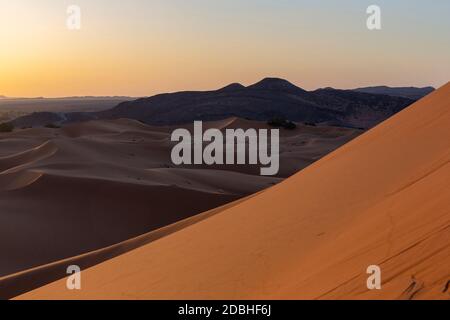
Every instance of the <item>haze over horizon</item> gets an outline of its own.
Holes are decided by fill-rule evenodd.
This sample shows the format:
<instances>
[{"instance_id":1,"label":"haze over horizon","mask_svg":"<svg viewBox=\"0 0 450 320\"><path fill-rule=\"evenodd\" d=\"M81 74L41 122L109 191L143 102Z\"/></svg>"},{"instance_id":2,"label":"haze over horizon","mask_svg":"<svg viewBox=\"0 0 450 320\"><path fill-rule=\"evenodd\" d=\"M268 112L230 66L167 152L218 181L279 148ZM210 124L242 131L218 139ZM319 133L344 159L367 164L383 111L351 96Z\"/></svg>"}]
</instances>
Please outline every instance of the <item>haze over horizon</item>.
<instances>
[{"instance_id":1,"label":"haze over horizon","mask_svg":"<svg viewBox=\"0 0 450 320\"><path fill-rule=\"evenodd\" d=\"M446 16L450 10L450 2L438 0L430 4L419 0L377 1L382 10L383 29L379 31L369 31L366 27L366 9L373 2L352 0L344 3L334 0L319 4L310 1L232 0L209 1L203 0L186 1L176 0L170 2L159 0L149 1L131 0L126 3L117 0L75 1L82 9L82 30L70 31L66 28L67 6L74 3L69 1L47 0L36 1L26 0L0 0L0 95L13 97L120 96L146 96L166 92L216 89L234 82L250 85L268 76L283 78L307 90L323 87L352 88L378 85L423 87L428 86L440 87L448 81L450 48L450 42L444 41L450 22Z\"/></svg>"},{"instance_id":2,"label":"haze over horizon","mask_svg":"<svg viewBox=\"0 0 450 320\"><path fill-rule=\"evenodd\" d=\"M26 100L41 99L65 99L90 98L95 99L108 98L112 99L117 98L117 99L122 98L136 99L150 97L155 95L164 94L169 94L178 92L189 91L197 92L208 91L212 91L219 90L226 87L237 84L243 85L246 87L250 87L266 80L267 79L278 79L281 81L287 80L285 81L291 82L287 79L277 78L271 77L267 77L253 83L245 84L241 82L234 82L225 84L219 87L214 88L196 89L175 91L159 92L154 92L150 95L135 96L129 95L81 95L53 96L49 97L45 96L19 96L11 97L13 96L0 95L0 99L12 100L10 99L18 100L22 99ZM337 88L332 86L312 88L308 91L314 92L313 91L321 89L326 89L328 88L340 90L347 90L358 91L358 89L382 88L384 87L394 89L408 88L417 89L423 89L430 88L437 89L440 87L426 86L401 86L395 87L385 86L383 83L378 85L369 85L366 87L342 88ZM298 86L300 88L305 89L295 83L291 84Z\"/></svg>"}]
</instances>

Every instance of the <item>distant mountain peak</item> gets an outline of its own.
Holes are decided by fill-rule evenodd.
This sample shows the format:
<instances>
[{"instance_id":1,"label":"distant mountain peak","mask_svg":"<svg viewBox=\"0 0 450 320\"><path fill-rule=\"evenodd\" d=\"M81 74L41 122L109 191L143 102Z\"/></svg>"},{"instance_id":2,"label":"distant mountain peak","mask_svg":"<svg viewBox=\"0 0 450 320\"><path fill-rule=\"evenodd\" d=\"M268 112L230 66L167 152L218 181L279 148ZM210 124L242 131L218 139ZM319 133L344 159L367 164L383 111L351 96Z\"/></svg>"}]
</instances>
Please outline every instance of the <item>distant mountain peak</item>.
<instances>
[{"instance_id":1,"label":"distant mountain peak","mask_svg":"<svg viewBox=\"0 0 450 320\"><path fill-rule=\"evenodd\" d=\"M392 96L397 97L402 97L411 99L416 100L420 99L429 94L435 90L435 88L430 86L421 88L417 87L400 87L378 86L372 86L368 87L355 89L352 91L374 94L380 94Z\"/></svg>"},{"instance_id":2,"label":"distant mountain peak","mask_svg":"<svg viewBox=\"0 0 450 320\"><path fill-rule=\"evenodd\" d=\"M435 88L431 86L421 87L408 86L402 87L393 87L384 85L381 85L377 86L371 86L363 88L358 88L361 89L390 89L394 90L405 89L422 90L431 89L435 90Z\"/></svg>"},{"instance_id":3,"label":"distant mountain peak","mask_svg":"<svg viewBox=\"0 0 450 320\"><path fill-rule=\"evenodd\" d=\"M216 91L220 92L224 92L235 91L245 89L245 88L246 87L239 83L232 83Z\"/></svg>"},{"instance_id":4,"label":"distant mountain peak","mask_svg":"<svg viewBox=\"0 0 450 320\"><path fill-rule=\"evenodd\" d=\"M264 78L263 80L248 87L248 88L253 89L263 90L282 91L298 91L304 92L306 91L300 88L288 81L280 78Z\"/></svg>"}]
</instances>

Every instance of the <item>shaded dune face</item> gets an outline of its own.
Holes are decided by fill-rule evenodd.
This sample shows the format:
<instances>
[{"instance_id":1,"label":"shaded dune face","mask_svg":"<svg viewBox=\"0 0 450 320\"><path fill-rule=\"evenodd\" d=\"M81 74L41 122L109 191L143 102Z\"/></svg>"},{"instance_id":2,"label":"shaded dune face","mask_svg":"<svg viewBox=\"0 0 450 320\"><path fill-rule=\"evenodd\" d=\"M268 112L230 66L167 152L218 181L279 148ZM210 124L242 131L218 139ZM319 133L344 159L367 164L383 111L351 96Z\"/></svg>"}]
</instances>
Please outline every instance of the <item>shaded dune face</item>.
<instances>
[{"instance_id":1,"label":"shaded dune face","mask_svg":"<svg viewBox=\"0 0 450 320\"><path fill-rule=\"evenodd\" d=\"M450 191L449 187L450 175L450 83L442 88L360 137L351 142L282 183L251 198L224 209L205 219L133 251L83 271L83 291L67 291L63 279L20 297L26 299L240 299L366 299L449 299L448 284L450 277ZM369 265L379 265L382 270L382 290L368 291L366 270Z\"/></svg>"},{"instance_id":2,"label":"shaded dune face","mask_svg":"<svg viewBox=\"0 0 450 320\"><path fill-rule=\"evenodd\" d=\"M209 210L237 200L277 184L284 178L312 163L329 152L360 134L359 130L324 127L320 128L301 126L296 130L282 133L281 173L279 177L259 177L259 166L233 166L227 167L187 166L175 167L170 160L171 149L170 134L174 128L166 127L151 127L132 120L96 121L70 125L57 129L40 128L20 130L0 136L0 298L9 298L65 276L65 268L49 269L44 266L109 248L91 259L85 259L83 266L87 267L113 257L154 239L152 232ZM224 121L205 123L205 128L267 128L266 124L236 119L229 119ZM147 235L131 245L123 242Z\"/></svg>"}]
</instances>

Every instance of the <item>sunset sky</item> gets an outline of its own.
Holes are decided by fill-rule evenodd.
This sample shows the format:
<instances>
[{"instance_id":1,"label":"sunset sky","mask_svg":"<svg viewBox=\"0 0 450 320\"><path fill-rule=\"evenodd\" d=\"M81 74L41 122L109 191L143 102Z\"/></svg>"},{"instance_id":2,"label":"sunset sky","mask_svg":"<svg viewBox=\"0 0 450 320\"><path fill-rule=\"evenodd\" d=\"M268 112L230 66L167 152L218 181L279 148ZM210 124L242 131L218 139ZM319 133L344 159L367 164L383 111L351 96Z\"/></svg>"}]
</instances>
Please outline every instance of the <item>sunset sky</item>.
<instances>
[{"instance_id":1,"label":"sunset sky","mask_svg":"<svg viewBox=\"0 0 450 320\"><path fill-rule=\"evenodd\" d=\"M330 86L338 88L348 88L384 84L394 86L440 86L450 80L450 0L425 0L331 0L327 1L299 0L28 0L0 0L0 94L14 97L94 95L117 95L146 96L161 92L214 89L232 82L240 82L247 85L269 76L283 77L306 89ZM66 28L66 9L69 4L80 5L82 12L82 30L72 32ZM382 8L382 31L369 31L366 27L366 8L373 3Z\"/></svg>"}]
</instances>

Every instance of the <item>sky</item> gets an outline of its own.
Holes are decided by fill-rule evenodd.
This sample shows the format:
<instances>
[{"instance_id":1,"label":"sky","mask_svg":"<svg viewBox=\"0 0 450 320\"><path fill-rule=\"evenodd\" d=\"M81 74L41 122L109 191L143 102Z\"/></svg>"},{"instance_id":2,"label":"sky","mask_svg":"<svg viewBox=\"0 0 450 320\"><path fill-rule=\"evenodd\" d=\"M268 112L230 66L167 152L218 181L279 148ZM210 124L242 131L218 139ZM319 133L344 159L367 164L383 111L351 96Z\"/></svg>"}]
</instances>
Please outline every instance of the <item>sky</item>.
<instances>
[{"instance_id":1,"label":"sky","mask_svg":"<svg viewBox=\"0 0 450 320\"><path fill-rule=\"evenodd\" d=\"M284 78L303 88L310 90L322 87L349 88L376 85L405 86L441 86L450 80L450 1L442 0L236 0L0 0L0 94L12 97L110 95L147 96L163 92L216 89L237 81L247 86L266 77ZM367 6L377 4L381 8L382 30L369 31L366 25ZM72 31L66 27L68 5L78 5L81 10L81 30Z\"/></svg>"}]
</instances>

